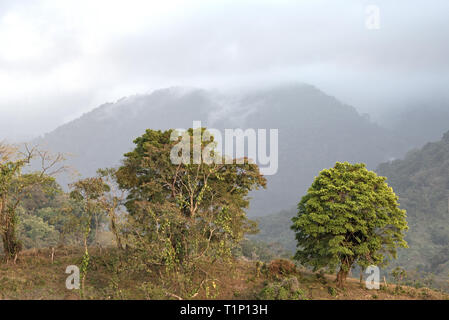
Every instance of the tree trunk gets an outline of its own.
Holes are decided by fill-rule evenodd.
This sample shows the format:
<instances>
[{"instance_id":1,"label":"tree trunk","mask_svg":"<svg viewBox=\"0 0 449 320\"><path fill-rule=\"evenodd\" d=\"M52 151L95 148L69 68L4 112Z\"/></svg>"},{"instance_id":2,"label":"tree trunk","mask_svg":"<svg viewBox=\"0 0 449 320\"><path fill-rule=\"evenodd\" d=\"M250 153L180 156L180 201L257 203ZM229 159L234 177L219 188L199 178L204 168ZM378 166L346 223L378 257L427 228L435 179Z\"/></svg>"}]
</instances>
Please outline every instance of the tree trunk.
<instances>
[{"instance_id":1,"label":"tree trunk","mask_svg":"<svg viewBox=\"0 0 449 320\"><path fill-rule=\"evenodd\" d=\"M96 213L95 216L95 244L98 245L98 234L99 224L99 220L98 213Z\"/></svg>"},{"instance_id":2,"label":"tree trunk","mask_svg":"<svg viewBox=\"0 0 449 320\"><path fill-rule=\"evenodd\" d=\"M343 257L341 264L340 269L337 275L336 281L337 283L337 287L342 288L343 288L347 278L348 274L351 269L352 263L353 263L353 259L346 257L344 259Z\"/></svg>"},{"instance_id":3,"label":"tree trunk","mask_svg":"<svg viewBox=\"0 0 449 320\"><path fill-rule=\"evenodd\" d=\"M118 249L123 250L123 245L122 247L121 239L119 233L117 229L116 220L116 216L114 211L113 213L113 209L111 209L109 215L110 215L111 223L111 228L114 235L116 239L116 242Z\"/></svg>"},{"instance_id":4,"label":"tree trunk","mask_svg":"<svg viewBox=\"0 0 449 320\"><path fill-rule=\"evenodd\" d=\"M337 287L340 288L344 288L344 284L346 280L348 273L348 272L341 268L337 274L336 283L337 281Z\"/></svg>"},{"instance_id":5,"label":"tree trunk","mask_svg":"<svg viewBox=\"0 0 449 320\"><path fill-rule=\"evenodd\" d=\"M2 194L0 197L0 219L1 233L6 261L12 258L22 250L22 245L18 240L16 236L15 229L15 211L8 208L7 203L6 195Z\"/></svg>"},{"instance_id":6,"label":"tree trunk","mask_svg":"<svg viewBox=\"0 0 449 320\"><path fill-rule=\"evenodd\" d=\"M21 251L22 247L20 242L18 240L15 233L15 227L11 220L12 219L7 218L6 225L3 226L3 232L2 236L3 246L5 254L6 260L8 261Z\"/></svg>"}]
</instances>

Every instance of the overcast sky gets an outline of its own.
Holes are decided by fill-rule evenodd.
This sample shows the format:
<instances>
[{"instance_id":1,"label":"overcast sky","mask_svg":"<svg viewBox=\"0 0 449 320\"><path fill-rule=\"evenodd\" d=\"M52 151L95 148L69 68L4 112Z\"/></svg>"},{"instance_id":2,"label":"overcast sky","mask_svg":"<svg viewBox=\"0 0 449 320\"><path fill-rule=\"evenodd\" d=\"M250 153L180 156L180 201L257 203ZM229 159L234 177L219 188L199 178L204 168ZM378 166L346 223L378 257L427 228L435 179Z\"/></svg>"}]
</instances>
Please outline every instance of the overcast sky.
<instances>
[{"instance_id":1,"label":"overcast sky","mask_svg":"<svg viewBox=\"0 0 449 320\"><path fill-rule=\"evenodd\" d=\"M234 87L295 81L310 83L365 112L375 115L413 100L445 95L449 82L449 1L400 0L256 1L186 1L40 0L0 0L0 140L26 138L47 132L103 103L137 93L144 93L166 86ZM376 5L380 12L379 29L366 28L372 12L366 12L368 5Z\"/></svg>"}]
</instances>

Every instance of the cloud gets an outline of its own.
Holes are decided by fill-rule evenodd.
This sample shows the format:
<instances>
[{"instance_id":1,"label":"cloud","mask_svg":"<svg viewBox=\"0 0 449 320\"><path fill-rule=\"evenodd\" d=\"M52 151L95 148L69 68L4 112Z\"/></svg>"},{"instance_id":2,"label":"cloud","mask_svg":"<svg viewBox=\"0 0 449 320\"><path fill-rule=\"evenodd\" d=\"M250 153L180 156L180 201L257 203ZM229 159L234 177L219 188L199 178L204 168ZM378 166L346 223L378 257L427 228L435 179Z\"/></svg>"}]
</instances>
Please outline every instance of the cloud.
<instances>
[{"instance_id":1,"label":"cloud","mask_svg":"<svg viewBox=\"0 0 449 320\"><path fill-rule=\"evenodd\" d=\"M324 1L147 1L65 0L17 1L2 0L0 6L0 135L18 138L42 133L104 102L118 99L123 96L172 85L213 86L226 86L297 80L311 83L365 111L373 112L417 94L443 94L448 79L449 31L447 15L449 5L447 1L390 0L366 1L346 0ZM365 9L370 3L380 8L380 30L369 30L365 27L366 15Z\"/></svg>"}]
</instances>

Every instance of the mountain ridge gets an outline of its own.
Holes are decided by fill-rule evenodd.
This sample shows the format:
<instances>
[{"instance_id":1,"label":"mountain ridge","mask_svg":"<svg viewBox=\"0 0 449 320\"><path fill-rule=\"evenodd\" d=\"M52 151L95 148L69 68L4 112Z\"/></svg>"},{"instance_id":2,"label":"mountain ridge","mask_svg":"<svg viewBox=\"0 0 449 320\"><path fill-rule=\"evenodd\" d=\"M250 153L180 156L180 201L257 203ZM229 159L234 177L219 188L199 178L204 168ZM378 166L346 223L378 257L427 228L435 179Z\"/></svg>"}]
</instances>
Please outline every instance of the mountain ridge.
<instances>
[{"instance_id":1,"label":"mountain ridge","mask_svg":"<svg viewBox=\"0 0 449 320\"><path fill-rule=\"evenodd\" d=\"M254 128L269 129L274 128L279 130L279 169L277 174L268 177L268 190L252 192L253 200L249 211L250 215L261 215L292 206L306 189L318 171L338 161L366 162L368 167L372 167L391 158L399 157L407 148L405 143L401 139L389 136L389 132L360 115L354 107L342 103L313 86L304 84L289 84L270 87L236 90L232 92L214 91L197 88L172 87L153 91L151 94L140 94L120 99L113 103L106 103L74 120L33 141L54 152L61 152L73 155L67 163L79 171L82 176L94 175L98 168L118 166L124 154L133 148L133 140L144 133L146 129L166 130L172 128L191 128L194 121L201 121L203 127L212 127L222 130L226 128ZM71 180L67 176L58 180L65 185Z\"/></svg>"}]
</instances>

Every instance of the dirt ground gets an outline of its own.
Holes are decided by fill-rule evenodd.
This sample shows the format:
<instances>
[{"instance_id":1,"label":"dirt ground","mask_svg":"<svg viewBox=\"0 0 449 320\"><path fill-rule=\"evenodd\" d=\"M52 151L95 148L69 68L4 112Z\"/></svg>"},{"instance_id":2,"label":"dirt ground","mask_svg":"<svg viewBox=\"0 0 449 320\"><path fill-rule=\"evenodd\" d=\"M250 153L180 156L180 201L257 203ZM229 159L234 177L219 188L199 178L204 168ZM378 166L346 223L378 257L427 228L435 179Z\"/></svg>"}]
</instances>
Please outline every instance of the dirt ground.
<instances>
[{"instance_id":1,"label":"dirt ground","mask_svg":"<svg viewBox=\"0 0 449 320\"><path fill-rule=\"evenodd\" d=\"M257 299L262 289L270 283L282 281L283 277L295 277L302 293L302 299L317 300L422 300L445 300L449 298L448 294L424 288L417 289L405 286L398 287L394 284L382 285L379 290L369 290L359 283L358 279L349 278L344 289L337 289L334 275L320 275L303 270L299 270L289 275L274 275L267 271L261 272L260 264L252 261L238 260L233 267L216 265L210 266L217 276L215 289L207 298L203 292L194 299L204 299L208 298L229 300L236 299ZM82 256L82 250L78 248L56 248L53 259L51 249L35 249L24 251L15 263L0 263L0 299L7 299L57 300L74 299L81 299L78 290L67 290L66 285L66 280L68 276L65 272L67 265L80 265ZM148 279L122 281L119 291L124 293L121 297L113 297L109 294L110 290L116 283L103 260L107 258L104 252L94 247L91 251L91 260L86 283L86 292L85 299L110 299L114 298L131 299L145 299L146 297L139 289L142 282Z\"/></svg>"}]
</instances>

